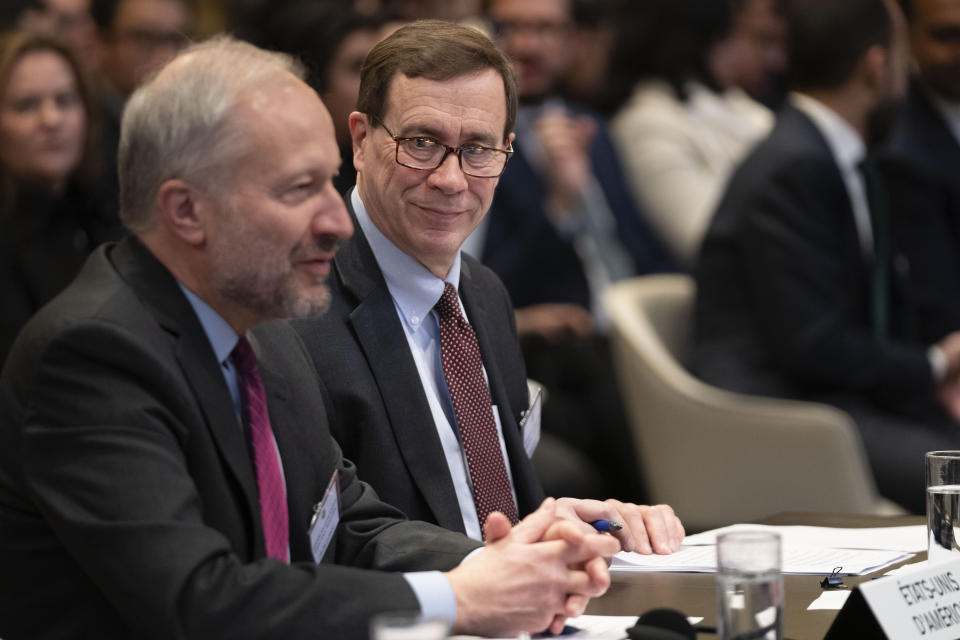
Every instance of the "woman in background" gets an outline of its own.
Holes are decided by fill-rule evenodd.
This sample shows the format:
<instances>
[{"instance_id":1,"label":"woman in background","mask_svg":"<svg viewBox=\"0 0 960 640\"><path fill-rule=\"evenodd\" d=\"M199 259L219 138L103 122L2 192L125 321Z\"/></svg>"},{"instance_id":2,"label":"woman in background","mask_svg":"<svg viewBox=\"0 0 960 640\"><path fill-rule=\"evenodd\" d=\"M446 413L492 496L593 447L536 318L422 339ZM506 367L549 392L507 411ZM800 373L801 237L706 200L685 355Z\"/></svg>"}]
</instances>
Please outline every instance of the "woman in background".
<instances>
[{"instance_id":1,"label":"woman in background","mask_svg":"<svg viewBox=\"0 0 960 640\"><path fill-rule=\"evenodd\" d=\"M744 61L742 45L732 32L736 14L745 0L648 0L631 6L631 13L622 21L623 31L614 59L614 71L619 73L617 81L631 87L630 97L611 122L611 132L634 195L677 262L691 269L697 255L702 238L730 173L748 151L772 127L772 113L734 84Z\"/></svg>"},{"instance_id":2,"label":"woman in background","mask_svg":"<svg viewBox=\"0 0 960 640\"><path fill-rule=\"evenodd\" d=\"M0 35L0 301L0 364L4 361L16 335L29 317L64 288L79 271L88 254L102 241L120 235L112 205L98 201L97 164L90 96L79 65L72 53L58 42L46 36L14 31Z\"/></svg>"}]
</instances>

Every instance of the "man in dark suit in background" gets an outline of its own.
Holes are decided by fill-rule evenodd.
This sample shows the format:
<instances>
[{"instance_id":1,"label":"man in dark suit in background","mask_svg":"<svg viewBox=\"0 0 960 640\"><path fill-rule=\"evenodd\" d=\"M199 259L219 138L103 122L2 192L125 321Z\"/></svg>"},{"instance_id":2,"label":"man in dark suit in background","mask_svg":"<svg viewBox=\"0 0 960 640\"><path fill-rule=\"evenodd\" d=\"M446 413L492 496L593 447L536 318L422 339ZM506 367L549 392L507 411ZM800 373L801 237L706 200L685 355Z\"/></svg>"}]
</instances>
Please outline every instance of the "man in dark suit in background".
<instances>
[{"instance_id":1,"label":"man in dark suit in background","mask_svg":"<svg viewBox=\"0 0 960 640\"><path fill-rule=\"evenodd\" d=\"M909 38L914 68L906 103L881 157L881 164L888 192L895 234L910 265L909 278L911 298L917 313L919 334L924 340L935 341L960 328L960 181L960 26L960 0L900 0L909 25Z\"/></svg>"},{"instance_id":2,"label":"man in dark suit in background","mask_svg":"<svg viewBox=\"0 0 960 640\"><path fill-rule=\"evenodd\" d=\"M320 313L330 302L325 280L338 242L353 230L332 180L340 160L330 116L291 59L224 37L186 51L132 97L126 110L120 152L121 212L134 237L97 250L73 285L34 318L17 342L0 379L0 635L9 640L40 637L271 638L365 638L370 617L381 611L404 610L445 617L461 632L500 635L562 627L564 615L581 613L588 596L602 592L609 579L603 558L617 550L616 540L555 521L556 504L548 502L516 528L499 512L486 519L487 546L464 560L477 543L426 523L408 522L361 481L330 436L313 366L296 334L285 324L265 321Z\"/></svg>"},{"instance_id":3,"label":"man in dark suit in background","mask_svg":"<svg viewBox=\"0 0 960 640\"><path fill-rule=\"evenodd\" d=\"M789 0L792 93L773 130L734 174L705 239L698 266L693 363L696 372L709 383L740 392L826 401L849 411L857 422L881 493L920 513L924 504L921 466L924 451L955 447L960 413L956 375L960 369L960 336L951 335L932 347L914 337L911 312L905 303L900 259L895 259L882 199L877 196L877 173L867 153L867 144L878 140L906 86L906 46L902 14L893 0Z\"/></svg>"},{"instance_id":4,"label":"man in dark suit in background","mask_svg":"<svg viewBox=\"0 0 960 640\"><path fill-rule=\"evenodd\" d=\"M296 324L319 370L329 396L332 430L347 454L363 468L362 475L384 499L414 518L430 521L480 539L487 483L501 484L504 508L522 516L538 505L543 494L528 457L537 441L538 406L530 406L509 296L495 274L459 249L464 240L483 219L509 155L516 104L516 82L508 62L488 38L468 27L430 21L405 26L374 47L364 64L358 108L350 117L358 179L357 187L348 197L358 228L334 261L332 309L325 316ZM644 507L616 502L563 500L561 506L569 517L584 520L610 519L623 522L625 529L617 534L625 548L651 551L648 531L658 552L675 551L684 532L669 507ZM448 294L463 310L475 339L477 384L470 397L480 405L492 450L482 463L476 462L469 417L463 414L452 373L457 361L448 359L438 303Z\"/></svg>"}]
</instances>

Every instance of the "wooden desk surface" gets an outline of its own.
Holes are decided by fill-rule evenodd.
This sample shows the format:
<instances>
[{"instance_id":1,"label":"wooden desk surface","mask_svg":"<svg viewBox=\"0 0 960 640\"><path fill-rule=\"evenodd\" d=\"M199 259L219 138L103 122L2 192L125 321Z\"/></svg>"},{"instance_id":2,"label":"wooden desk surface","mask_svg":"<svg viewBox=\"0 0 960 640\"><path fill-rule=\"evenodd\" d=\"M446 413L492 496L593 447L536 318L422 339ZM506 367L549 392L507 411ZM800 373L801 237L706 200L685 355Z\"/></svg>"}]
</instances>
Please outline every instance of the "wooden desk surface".
<instances>
[{"instance_id":1,"label":"wooden desk surface","mask_svg":"<svg viewBox=\"0 0 960 640\"><path fill-rule=\"evenodd\" d=\"M689 616L703 616L705 625L714 626L716 616L715 573L650 573L614 572L611 588L603 597L592 601L586 613L598 615L639 615L648 610L662 607L675 609ZM823 592L818 583L823 577L787 575L784 579L785 590L784 621L784 638L792 640L820 640L834 621L837 611L806 611L809 604ZM784 513L758 521L762 524L783 525L814 525L852 528L925 524L925 518L921 516L857 516L834 514ZM880 572L858 577L845 577L844 582L851 587L890 570L890 566ZM925 553L908 560L914 562L925 557Z\"/></svg>"}]
</instances>

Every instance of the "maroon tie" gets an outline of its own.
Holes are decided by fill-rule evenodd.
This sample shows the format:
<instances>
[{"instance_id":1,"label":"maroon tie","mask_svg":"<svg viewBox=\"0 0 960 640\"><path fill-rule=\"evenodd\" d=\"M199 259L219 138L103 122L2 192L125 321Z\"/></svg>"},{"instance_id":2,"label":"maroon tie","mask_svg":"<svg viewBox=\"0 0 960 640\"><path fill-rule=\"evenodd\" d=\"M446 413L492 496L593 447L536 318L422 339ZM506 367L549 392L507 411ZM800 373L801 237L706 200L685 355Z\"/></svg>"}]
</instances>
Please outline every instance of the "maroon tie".
<instances>
[{"instance_id":1,"label":"maroon tie","mask_svg":"<svg viewBox=\"0 0 960 640\"><path fill-rule=\"evenodd\" d=\"M462 314L456 289L446 282L444 292L435 307L440 317L441 357L444 373L453 403L461 439L467 460L478 518L482 528L490 512L499 511L506 515L514 525L518 522L518 515L499 442L489 389L483 376L481 356L475 332Z\"/></svg>"},{"instance_id":2,"label":"maroon tie","mask_svg":"<svg viewBox=\"0 0 960 640\"><path fill-rule=\"evenodd\" d=\"M258 486L262 524L268 557L288 562L289 527L285 486L269 418L264 390L258 368L256 357L250 343L241 335L232 353L231 358L238 374L241 392L244 399Z\"/></svg>"}]
</instances>

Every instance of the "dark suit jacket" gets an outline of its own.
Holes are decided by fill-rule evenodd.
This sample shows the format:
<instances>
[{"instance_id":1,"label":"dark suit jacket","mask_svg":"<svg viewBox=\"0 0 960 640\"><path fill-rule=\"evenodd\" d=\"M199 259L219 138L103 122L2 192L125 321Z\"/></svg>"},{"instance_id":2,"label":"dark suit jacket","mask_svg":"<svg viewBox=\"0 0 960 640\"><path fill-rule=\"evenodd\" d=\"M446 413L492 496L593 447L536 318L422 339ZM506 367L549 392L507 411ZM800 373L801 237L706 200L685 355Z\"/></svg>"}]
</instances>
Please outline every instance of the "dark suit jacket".
<instances>
[{"instance_id":1,"label":"dark suit jacket","mask_svg":"<svg viewBox=\"0 0 960 640\"><path fill-rule=\"evenodd\" d=\"M583 267L570 238L560 236L545 212L546 184L524 155L523 140L514 143L515 152L499 182L490 211L482 259L503 281L516 308L541 303L575 303L589 309L591 305L590 293ZM596 116L597 128L590 150L591 164L617 225L619 239L633 259L638 274L665 271L672 268L667 252L643 219L625 181L611 139L602 121Z\"/></svg>"},{"instance_id":2,"label":"dark suit jacket","mask_svg":"<svg viewBox=\"0 0 960 640\"><path fill-rule=\"evenodd\" d=\"M194 312L169 272L136 240L97 249L74 284L35 317L16 343L0 382L0 635L7 640L38 637L272 638L365 637L367 620L377 610L417 609L417 601L402 575L361 569L445 569L456 565L475 543L430 525L403 522L398 511L378 501L331 439L313 368L296 334L284 323L265 327L254 338L274 432L282 458L288 495L292 567L265 557L254 470L220 366ZM341 521L322 565L313 563L307 532L312 510L336 469L341 477Z\"/></svg>"},{"instance_id":3,"label":"dark suit jacket","mask_svg":"<svg viewBox=\"0 0 960 640\"><path fill-rule=\"evenodd\" d=\"M327 392L331 429L347 456L357 461L363 480L371 484L383 500L401 509L408 517L435 523L461 533L464 528L452 480L423 388L390 293L364 234L355 223L355 236L342 244L334 262L331 309L320 318L294 323L314 360ZM483 360L490 382L492 399L498 408L521 517L538 507L544 494L523 447L519 420L527 405L526 377L517 342L513 313L506 291L494 274L470 257L463 254L459 292L478 339Z\"/></svg>"},{"instance_id":4,"label":"dark suit jacket","mask_svg":"<svg viewBox=\"0 0 960 640\"><path fill-rule=\"evenodd\" d=\"M698 289L695 314L693 368L706 382L737 391L767 395L808 398L835 394L863 394L889 408L908 413L927 410L933 399L933 383L924 345L908 341L910 318L897 286L892 287L891 339L880 343L870 329L870 268L863 258L851 206L841 175L825 140L808 117L789 105L781 111L772 134L756 148L734 174L707 233L696 272ZM902 275L895 269L893 283Z\"/></svg>"},{"instance_id":5,"label":"dark suit jacket","mask_svg":"<svg viewBox=\"0 0 960 640\"><path fill-rule=\"evenodd\" d=\"M103 242L121 237L119 222L105 214L98 198L90 190L71 183L65 192L58 196L17 188L16 205L7 210L0 203L0 301L0 367L18 333L33 314L67 286L80 270L91 251Z\"/></svg>"},{"instance_id":6,"label":"dark suit jacket","mask_svg":"<svg viewBox=\"0 0 960 640\"><path fill-rule=\"evenodd\" d=\"M910 291L917 313L920 336L933 343L952 331L960 330L960 146L940 112L930 103L925 89L914 78L905 106L890 139L881 156L881 165L887 186L896 236L910 264Z\"/></svg>"}]
</instances>

